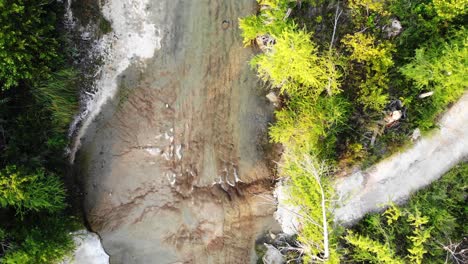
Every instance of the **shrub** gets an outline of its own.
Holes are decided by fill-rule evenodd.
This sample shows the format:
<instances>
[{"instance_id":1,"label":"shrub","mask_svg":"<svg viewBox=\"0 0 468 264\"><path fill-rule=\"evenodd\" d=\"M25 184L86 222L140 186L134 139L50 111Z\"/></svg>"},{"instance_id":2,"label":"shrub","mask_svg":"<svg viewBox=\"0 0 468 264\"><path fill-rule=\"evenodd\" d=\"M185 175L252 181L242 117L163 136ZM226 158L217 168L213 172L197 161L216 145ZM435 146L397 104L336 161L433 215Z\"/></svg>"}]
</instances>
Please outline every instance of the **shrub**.
<instances>
[{"instance_id":1,"label":"shrub","mask_svg":"<svg viewBox=\"0 0 468 264\"><path fill-rule=\"evenodd\" d=\"M299 214L299 218L301 222L301 227L298 231L298 240L305 254L304 258L304 262L324 260L328 263L339 263L339 256L337 252L337 243L335 231L332 228L333 219L330 211L331 199L334 196L329 177L330 169L325 163L321 162L313 156L304 154L301 152L293 152L289 150L282 156L285 160L281 169L282 174L288 176L291 182L290 192L291 198L290 203L300 209Z\"/></svg>"},{"instance_id":2,"label":"shrub","mask_svg":"<svg viewBox=\"0 0 468 264\"><path fill-rule=\"evenodd\" d=\"M65 190L62 183L59 178L52 174L47 175L43 169L36 170L34 173L28 173L22 168L18 168L15 166L9 166L0 171L0 205L4 208L11 205L18 213L23 214L28 211L41 211L56 212L64 208L65 208Z\"/></svg>"},{"instance_id":3,"label":"shrub","mask_svg":"<svg viewBox=\"0 0 468 264\"><path fill-rule=\"evenodd\" d=\"M429 98L412 100L416 122L421 128L426 129L433 127L435 118L440 113L444 110L447 105L454 102L459 99L467 88L468 60L468 36L465 29L455 33L453 38L442 45L436 45L425 48L418 49L415 56L410 63L400 69L404 76L413 81L414 85L413 92L410 97L417 98L418 94L430 91L435 93ZM419 102L414 101L419 100Z\"/></svg>"},{"instance_id":4,"label":"shrub","mask_svg":"<svg viewBox=\"0 0 468 264\"><path fill-rule=\"evenodd\" d=\"M405 262L403 260L395 256L395 254L388 244L383 244L368 237L363 235L356 234L350 230L345 238L345 239L348 244L353 246L352 257L353 261L368 261L371 263L381 263L398 264L402 264Z\"/></svg>"},{"instance_id":5,"label":"shrub","mask_svg":"<svg viewBox=\"0 0 468 264\"><path fill-rule=\"evenodd\" d=\"M384 7L385 7L385 1L375 0L350 0L348 6L352 9L361 9L369 10L373 12L381 13L385 13L386 11Z\"/></svg>"},{"instance_id":6,"label":"shrub","mask_svg":"<svg viewBox=\"0 0 468 264\"><path fill-rule=\"evenodd\" d=\"M263 19L261 19L261 17L254 15L243 18L239 18L239 26L242 31L241 35L243 38L243 43L245 46L249 46L251 42L257 38L257 37L262 35L267 34L267 33Z\"/></svg>"},{"instance_id":7,"label":"shrub","mask_svg":"<svg viewBox=\"0 0 468 264\"><path fill-rule=\"evenodd\" d=\"M466 187L468 183L468 163L463 163L455 167L440 179L426 189L416 192L410 199L406 205L399 207L393 204L382 214L374 213L367 216L351 229L351 241L349 235L344 238L349 247L345 258L356 261L368 261L376 263L380 259L387 259L383 255L396 259L404 260L404 263L444 263L446 258L450 258L450 254L444 247L452 248L454 254L459 254L451 245L461 241L468 230L464 223L468 213L465 209L466 205ZM379 258L377 251L381 252Z\"/></svg>"},{"instance_id":8,"label":"shrub","mask_svg":"<svg viewBox=\"0 0 468 264\"><path fill-rule=\"evenodd\" d=\"M374 36L362 33L355 33L357 34L347 35L341 40L350 54L349 59L353 62L360 64L362 67L357 66L351 67L354 71L349 74L357 75L354 80L348 83L348 85L356 85L358 88L357 96L358 94L357 102L363 106L364 110L381 111L388 102L388 85L389 79L388 74L388 70L393 66L392 53L394 49L393 45L387 41L378 42Z\"/></svg>"},{"instance_id":9,"label":"shrub","mask_svg":"<svg viewBox=\"0 0 468 264\"><path fill-rule=\"evenodd\" d=\"M432 0L438 15L444 19L450 20L460 15L466 14L468 7L467 5L468 3L466 0Z\"/></svg>"},{"instance_id":10,"label":"shrub","mask_svg":"<svg viewBox=\"0 0 468 264\"><path fill-rule=\"evenodd\" d=\"M304 153L312 153L321 158L333 158L337 134L348 119L348 102L342 98L337 97L321 97L314 101L307 100L306 98L296 97L292 98L288 107L280 110L276 112L276 124L270 128L270 136L274 142L281 143L288 148L299 150Z\"/></svg>"},{"instance_id":11,"label":"shrub","mask_svg":"<svg viewBox=\"0 0 468 264\"><path fill-rule=\"evenodd\" d=\"M377 72L384 71L393 66L392 55L391 57L394 47L390 42L386 41L382 41L379 44L374 36L362 33L357 33L355 34L345 36L342 41L346 47L350 54L349 58L359 63L369 65L370 70Z\"/></svg>"},{"instance_id":12,"label":"shrub","mask_svg":"<svg viewBox=\"0 0 468 264\"><path fill-rule=\"evenodd\" d=\"M311 96L315 98L326 89L328 81L328 73L325 65L326 61L318 55L316 46L311 42L309 34L302 30L298 31L289 30L283 32L277 40L272 51L259 55L252 60L252 65L257 66L259 77L265 81L269 81L273 86L281 88L281 91L293 95Z\"/></svg>"},{"instance_id":13,"label":"shrub","mask_svg":"<svg viewBox=\"0 0 468 264\"><path fill-rule=\"evenodd\" d=\"M372 263L406 263L405 259L411 263L421 264L425 253L427 253L426 247L427 242L431 237L432 228L426 228L426 224L429 222L429 218L421 215L418 209L414 209L414 213L407 211L402 212L398 207L392 205L382 214L386 219L386 224L378 223L384 219L372 218L373 224L380 231L370 235L375 238L374 239L366 235L356 234L350 230L344 239L351 247L351 256L354 261L368 261ZM392 233L396 229L401 228L397 225L401 224L401 218L407 226L408 234L406 237L409 243L405 256L397 256L397 249L399 246L395 240L396 236ZM379 241L384 237L383 242Z\"/></svg>"},{"instance_id":14,"label":"shrub","mask_svg":"<svg viewBox=\"0 0 468 264\"><path fill-rule=\"evenodd\" d=\"M2 258L0 262L8 264L51 264L61 262L63 258L71 253L75 246L70 232L77 229L77 220L71 217L67 217L59 214L60 215L43 215L38 219L33 219L34 221L27 221L27 223L21 223L12 230L9 238L12 242L11 247Z\"/></svg>"},{"instance_id":15,"label":"shrub","mask_svg":"<svg viewBox=\"0 0 468 264\"><path fill-rule=\"evenodd\" d=\"M5 90L17 85L21 81L29 81L35 78L47 76L50 72L52 62L56 61L59 57L57 53L58 43L54 37L55 31L55 24L56 18L54 13L49 11L47 7L55 3L39 0L11 0L7 1L3 0L0 3L0 82L1 90Z\"/></svg>"},{"instance_id":16,"label":"shrub","mask_svg":"<svg viewBox=\"0 0 468 264\"><path fill-rule=\"evenodd\" d=\"M0 0L0 166L0 242L2 246L0 250L0 263L55 263L74 247L69 232L73 229L70 225L70 217L65 216L65 188L59 176L65 169L64 149L68 141L65 131L77 109L77 95L75 74L67 65L67 51L60 30L56 28L58 21L56 14L60 14L61 1L33 0ZM21 164L21 166L7 166L10 164Z\"/></svg>"},{"instance_id":17,"label":"shrub","mask_svg":"<svg viewBox=\"0 0 468 264\"><path fill-rule=\"evenodd\" d=\"M239 19L240 28L242 31L243 42L246 47L259 36L268 35L274 38L281 36L282 32L286 30L295 28L294 24L284 19L287 12L288 6L291 1L287 0L257 0L264 8L258 15L254 15Z\"/></svg>"},{"instance_id":18,"label":"shrub","mask_svg":"<svg viewBox=\"0 0 468 264\"><path fill-rule=\"evenodd\" d=\"M69 68L67 69L62 69L57 72L53 73L49 79L44 80L39 83L37 88L33 89L33 94L41 105L49 110L52 116L52 125L55 131L63 134L69 126L78 109L78 95L76 87L77 74L73 69Z\"/></svg>"}]
</instances>

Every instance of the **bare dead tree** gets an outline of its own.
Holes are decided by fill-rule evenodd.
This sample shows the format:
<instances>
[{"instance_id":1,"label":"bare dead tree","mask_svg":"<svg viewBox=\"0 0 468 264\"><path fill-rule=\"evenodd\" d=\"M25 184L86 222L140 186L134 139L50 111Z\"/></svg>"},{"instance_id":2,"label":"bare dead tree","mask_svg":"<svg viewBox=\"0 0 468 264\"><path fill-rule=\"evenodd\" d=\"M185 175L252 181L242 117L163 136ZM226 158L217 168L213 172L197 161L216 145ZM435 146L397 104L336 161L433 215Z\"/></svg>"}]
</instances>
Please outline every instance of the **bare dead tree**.
<instances>
[{"instance_id":1,"label":"bare dead tree","mask_svg":"<svg viewBox=\"0 0 468 264\"><path fill-rule=\"evenodd\" d=\"M298 247L302 252L306 253L311 246L318 249L323 252L322 256L315 255L309 256L314 262L325 262L330 258L329 239L329 235L327 213L328 208L326 204L328 200L326 196L325 189L321 178L327 175L330 169L325 162L320 162L310 155L305 155L301 158L297 157L293 154L287 152L284 153L291 162L297 164L305 173L306 177L310 178L317 183L318 189L320 196L320 219L315 219L307 214L308 209L303 205L297 205L300 209L299 213L295 211L283 206L276 201L277 206L286 210L302 220L310 223L317 227L320 231L323 238L321 238L322 246L314 241L301 242ZM267 199L273 199L265 197Z\"/></svg>"},{"instance_id":2,"label":"bare dead tree","mask_svg":"<svg viewBox=\"0 0 468 264\"><path fill-rule=\"evenodd\" d=\"M468 248L464 247L463 248L464 241L465 243L466 238L460 242L456 243L452 242L449 238L449 243L445 245L439 241L435 241L447 252L445 263L448 263L449 259L452 259L455 263L459 264L463 264L468 262Z\"/></svg>"},{"instance_id":3,"label":"bare dead tree","mask_svg":"<svg viewBox=\"0 0 468 264\"><path fill-rule=\"evenodd\" d=\"M329 235L328 228L326 200L325 192L323 187L321 178L328 170L327 165L323 162L316 164L316 161L312 160L311 155L304 155L303 161L298 162L307 173L308 171L308 176L313 178L317 183L319 187L319 191L321 196L321 209L322 217L323 247L324 253L323 260L327 260L330 256L329 245Z\"/></svg>"},{"instance_id":4,"label":"bare dead tree","mask_svg":"<svg viewBox=\"0 0 468 264\"><path fill-rule=\"evenodd\" d=\"M340 9L340 1L338 1L336 5L335 18L334 16L333 30L332 37L330 43L328 55L328 60L330 64L330 67L332 67L334 71L335 66L331 60L333 47L336 33L337 25L340 17L344 10ZM328 84L326 90L328 95L331 96L331 86L333 81L331 77L329 77L328 80Z\"/></svg>"},{"instance_id":5,"label":"bare dead tree","mask_svg":"<svg viewBox=\"0 0 468 264\"><path fill-rule=\"evenodd\" d=\"M333 30L332 36L330 44L329 51L331 52L333 46L336 33L336 32L338 21L340 17L344 10L340 9L340 1L338 1L336 5L336 7Z\"/></svg>"}]
</instances>

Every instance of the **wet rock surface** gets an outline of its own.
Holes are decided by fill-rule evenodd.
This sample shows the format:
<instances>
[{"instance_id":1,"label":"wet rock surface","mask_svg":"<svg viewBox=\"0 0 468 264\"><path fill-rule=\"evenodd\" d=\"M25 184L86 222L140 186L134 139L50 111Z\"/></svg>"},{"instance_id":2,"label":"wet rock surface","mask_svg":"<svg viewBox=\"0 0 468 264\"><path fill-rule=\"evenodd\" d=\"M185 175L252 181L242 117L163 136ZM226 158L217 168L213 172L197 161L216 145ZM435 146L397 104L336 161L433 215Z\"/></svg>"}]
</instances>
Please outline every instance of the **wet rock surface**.
<instances>
[{"instance_id":1,"label":"wet rock surface","mask_svg":"<svg viewBox=\"0 0 468 264\"><path fill-rule=\"evenodd\" d=\"M257 90L257 79L247 63L253 53L243 47L238 28L238 18L255 12L255 1L248 0L232 1L167 1L149 2L146 8L162 37L160 50L156 50L153 58L131 64L119 77L118 95L104 105L100 113L89 126L76 159L85 197L84 208L90 227L99 234L112 263L251 263L256 261L254 246L256 239L267 231L279 229L272 215L275 209L272 199L273 176L265 159L265 146L268 123L272 120L273 108L262 92Z\"/></svg>"}]
</instances>

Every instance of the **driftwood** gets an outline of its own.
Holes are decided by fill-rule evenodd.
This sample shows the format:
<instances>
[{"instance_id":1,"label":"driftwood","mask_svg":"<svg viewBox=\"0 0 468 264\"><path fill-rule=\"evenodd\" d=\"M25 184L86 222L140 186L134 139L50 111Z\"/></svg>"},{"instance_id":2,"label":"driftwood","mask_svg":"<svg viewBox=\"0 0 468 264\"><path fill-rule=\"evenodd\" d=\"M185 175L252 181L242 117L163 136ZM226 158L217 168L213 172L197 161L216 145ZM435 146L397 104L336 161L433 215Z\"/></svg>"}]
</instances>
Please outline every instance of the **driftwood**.
<instances>
[{"instance_id":1,"label":"driftwood","mask_svg":"<svg viewBox=\"0 0 468 264\"><path fill-rule=\"evenodd\" d=\"M431 91L429 92L423 93L418 96L418 98L422 99L428 97L432 96L434 93L435 92Z\"/></svg>"}]
</instances>

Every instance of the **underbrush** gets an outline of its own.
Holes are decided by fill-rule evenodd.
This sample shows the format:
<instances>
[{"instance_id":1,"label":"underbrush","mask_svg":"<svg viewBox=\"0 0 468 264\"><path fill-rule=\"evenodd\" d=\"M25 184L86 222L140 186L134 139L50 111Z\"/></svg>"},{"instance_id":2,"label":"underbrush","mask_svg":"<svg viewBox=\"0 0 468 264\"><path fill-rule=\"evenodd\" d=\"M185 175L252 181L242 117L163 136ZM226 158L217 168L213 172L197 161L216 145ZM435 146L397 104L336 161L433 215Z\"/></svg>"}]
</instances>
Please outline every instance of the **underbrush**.
<instances>
[{"instance_id":1,"label":"underbrush","mask_svg":"<svg viewBox=\"0 0 468 264\"><path fill-rule=\"evenodd\" d=\"M341 170L356 166L368 166L409 144L412 135L417 128L424 132L435 127L440 114L463 95L467 87L467 60L466 1L423 0L383 1L361 0L337 1L305 0L301 1L279 0L258 0L260 7L259 14L239 19L245 45L258 47L262 52L251 60L251 64L268 87L279 93L284 100L282 107L276 111L276 122L270 128L270 137L273 142L280 143L285 147L281 175L290 179L293 194L292 203L300 206L303 225L298 238L307 260L314 262L328 261L335 262L339 261L335 254L336 245L331 226L328 205L317 212L318 204L332 200L334 192L322 190L330 190L330 173L315 173L310 167L318 168L318 163ZM420 220L416 214L406 216Z\"/></svg>"},{"instance_id":2,"label":"underbrush","mask_svg":"<svg viewBox=\"0 0 468 264\"><path fill-rule=\"evenodd\" d=\"M322 1L301 1L300 6L295 1L275 0L271 1L259 1L262 10L258 15L242 18L240 22L245 44L260 47L264 52L252 59L252 64L257 70L260 78L279 91L286 98L285 107L279 110L277 116L278 122L272 128L272 139L276 142L284 143L299 136L302 144L308 144L320 158L325 158L343 168L377 160L390 154L408 142L414 130L418 128L424 132L435 127L439 115L461 96L466 89L467 49L467 32L463 26L466 16L455 3L453 14L447 16L448 7L440 1L433 2L428 0L383 2L363 1L334 2ZM400 32L390 26L399 22L404 29ZM323 102L330 102L324 113ZM445 6L442 12L440 6Z\"/></svg>"},{"instance_id":3,"label":"underbrush","mask_svg":"<svg viewBox=\"0 0 468 264\"><path fill-rule=\"evenodd\" d=\"M0 26L2 30L0 36L0 92L0 263L56 263L71 252L74 246L71 233L81 225L79 219L73 216L72 209L68 202L70 194L64 183L68 167L65 150L68 144L68 128L78 108L77 72L71 65L69 51L64 43L69 43L61 28L61 17L64 7L54 1L30 0L32 1L0 1Z\"/></svg>"},{"instance_id":4,"label":"underbrush","mask_svg":"<svg viewBox=\"0 0 468 264\"><path fill-rule=\"evenodd\" d=\"M366 216L344 236L343 242L345 246L343 259L353 262L388 263L445 263L449 260L454 263L466 263L468 256L466 252L468 228L465 223L468 218L467 203L468 169L468 162L455 167L440 179L427 188L419 191L412 195L407 203L403 206L392 205L382 214L374 213Z\"/></svg>"}]
</instances>

